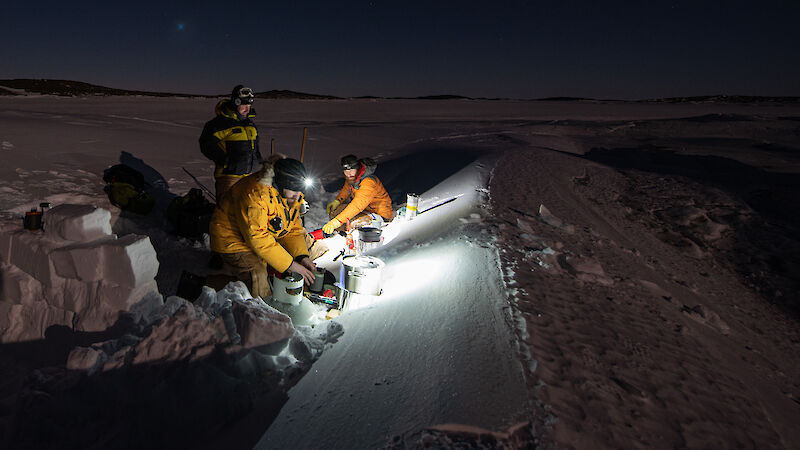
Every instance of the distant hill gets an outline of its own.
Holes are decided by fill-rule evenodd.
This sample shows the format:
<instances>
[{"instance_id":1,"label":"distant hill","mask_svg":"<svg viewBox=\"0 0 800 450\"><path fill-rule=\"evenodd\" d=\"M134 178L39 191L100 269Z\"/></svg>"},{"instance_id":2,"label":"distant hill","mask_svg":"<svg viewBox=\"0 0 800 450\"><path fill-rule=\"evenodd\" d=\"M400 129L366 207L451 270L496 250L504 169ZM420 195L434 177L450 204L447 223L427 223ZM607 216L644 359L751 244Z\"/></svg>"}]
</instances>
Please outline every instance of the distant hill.
<instances>
[{"instance_id":1,"label":"distant hill","mask_svg":"<svg viewBox=\"0 0 800 450\"><path fill-rule=\"evenodd\" d=\"M24 95L32 93L35 94L65 96L128 96L135 95L144 96L167 97L167 96L194 97L193 95L185 94L128 90L105 87L82 82L67 80L35 79L12 79L8 80L0 80L0 90L5 92L9 95Z\"/></svg>"},{"instance_id":2,"label":"distant hill","mask_svg":"<svg viewBox=\"0 0 800 450\"><path fill-rule=\"evenodd\" d=\"M447 94L443 95L433 95L416 97L416 99L433 100L472 100L471 98L463 96L457 95L450 95Z\"/></svg>"},{"instance_id":3,"label":"distant hill","mask_svg":"<svg viewBox=\"0 0 800 450\"><path fill-rule=\"evenodd\" d=\"M649 102L680 103L796 103L800 102L800 97L784 96L754 96L732 95L711 95L707 96L675 97L644 100L642 101Z\"/></svg>"},{"instance_id":4,"label":"distant hill","mask_svg":"<svg viewBox=\"0 0 800 450\"><path fill-rule=\"evenodd\" d=\"M269 91L254 94L256 98L267 99L340 99L340 97L331 96L296 92L287 90L271 90ZM228 95L223 95L223 97Z\"/></svg>"},{"instance_id":5,"label":"distant hill","mask_svg":"<svg viewBox=\"0 0 800 450\"><path fill-rule=\"evenodd\" d=\"M10 96L31 94L65 96L138 96L220 98L227 97L231 94L225 93L217 96L145 91L118 89L76 81L66 80L40 79L6 79L0 81L0 95ZM285 90L272 90L255 94L256 98L267 99L335 99L339 97L303 93Z\"/></svg>"},{"instance_id":6,"label":"distant hill","mask_svg":"<svg viewBox=\"0 0 800 450\"><path fill-rule=\"evenodd\" d=\"M225 98L230 94L208 95L129 90L106 87L77 81L46 79L0 79L0 96L23 96L31 94L65 96L136 96L214 98ZM658 98L638 100L640 102L678 103L800 103L800 97L778 96L710 95L704 96ZM286 90L272 90L263 92L256 92L255 96L260 99L288 99L333 100L342 98L335 96L305 93ZM353 97L359 99L387 99L424 100L513 100L508 98L475 98L450 94L413 97L389 97L369 96ZM610 99L602 100L578 97L548 97L528 100L533 101L590 102L601 101L605 102L618 101Z\"/></svg>"}]
</instances>

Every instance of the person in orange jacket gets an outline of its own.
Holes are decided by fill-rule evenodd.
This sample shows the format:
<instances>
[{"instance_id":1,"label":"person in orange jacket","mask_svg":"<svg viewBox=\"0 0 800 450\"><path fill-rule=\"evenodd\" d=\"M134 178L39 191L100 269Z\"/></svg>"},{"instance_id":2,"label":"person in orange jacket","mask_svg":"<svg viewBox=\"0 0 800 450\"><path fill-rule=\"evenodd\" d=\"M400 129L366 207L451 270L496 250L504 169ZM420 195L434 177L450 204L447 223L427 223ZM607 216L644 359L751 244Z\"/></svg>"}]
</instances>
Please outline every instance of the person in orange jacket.
<instances>
[{"instance_id":1,"label":"person in orange jacket","mask_svg":"<svg viewBox=\"0 0 800 450\"><path fill-rule=\"evenodd\" d=\"M326 208L330 221L322 227L323 233L330 234L337 230L342 230L344 224L350 219L351 227L357 228L369 224L378 219L388 222L393 219L394 213L389 195L380 181L374 174L377 164L370 158L359 159L354 155L346 155L341 160L342 169L346 180L344 185L336 197Z\"/></svg>"},{"instance_id":2,"label":"person in orange jacket","mask_svg":"<svg viewBox=\"0 0 800 450\"><path fill-rule=\"evenodd\" d=\"M300 209L303 203L303 190L306 175L304 166L300 161L288 158L281 159L270 158L259 171L245 177L236 183L219 198L210 223L211 250L219 253L225 263L232 267L238 279L245 283L253 296L267 297L271 295L271 289L268 283L269 270L279 273L296 272L302 275L307 286L313 284L315 264L310 259L305 237L307 233L302 224Z\"/></svg>"}]
</instances>

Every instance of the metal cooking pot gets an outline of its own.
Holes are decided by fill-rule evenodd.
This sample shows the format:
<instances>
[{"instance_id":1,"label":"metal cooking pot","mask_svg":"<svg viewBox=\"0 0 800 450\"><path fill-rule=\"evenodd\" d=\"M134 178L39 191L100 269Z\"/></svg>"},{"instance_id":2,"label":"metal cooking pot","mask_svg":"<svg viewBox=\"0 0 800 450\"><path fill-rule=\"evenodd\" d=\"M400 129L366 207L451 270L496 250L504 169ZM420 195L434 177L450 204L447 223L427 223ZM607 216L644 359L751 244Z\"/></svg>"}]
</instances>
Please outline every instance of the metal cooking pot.
<instances>
[{"instance_id":1,"label":"metal cooking pot","mask_svg":"<svg viewBox=\"0 0 800 450\"><path fill-rule=\"evenodd\" d=\"M382 242L381 232L383 231L379 228L371 227L362 227L358 229L358 239L356 243L356 254L361 255L371 250L380 246Z\"/></svg>"},{"instance_id":2,"label":"metal cooking pot","mask_svg":"<svg viewBox=\"0 0 800 450\"><path fill-rule=\"evenodd\" d=\"M340 281L343 281L345 290L356 293L371 295L380 295L382 290L381 287L381 281L382 273L385 263L376 257L368 256L354 256L350 255L344 257L342 263L342 270Z\"/></svg>"}]
</instances>

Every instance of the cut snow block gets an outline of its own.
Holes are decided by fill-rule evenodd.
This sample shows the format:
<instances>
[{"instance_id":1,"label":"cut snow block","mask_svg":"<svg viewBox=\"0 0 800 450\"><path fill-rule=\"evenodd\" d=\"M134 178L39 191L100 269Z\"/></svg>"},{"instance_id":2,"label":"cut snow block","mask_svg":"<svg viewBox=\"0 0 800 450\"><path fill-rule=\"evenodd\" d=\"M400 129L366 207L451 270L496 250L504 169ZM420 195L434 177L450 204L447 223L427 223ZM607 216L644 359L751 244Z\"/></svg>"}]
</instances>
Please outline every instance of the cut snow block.
<instances>
[{"instance_id":1,"label":"cut snow block","mask_svg":"<svg viewBox=\"0 0 800 450\"><path fill-rule=\"evenodd\" d=\"M49 254L56 272L60 277L69 278L75 278L87 282L98 281L104 279L104 246L116 240L116 236L112 235L90 242L67 246L55 249Z\"/></svg>"},{"instance_id":2,"label":"cut snow block","mask_svg":"<svg viewBox=\"0 0 800 450\"><path fill-rule=\"evenodd\" d=\"M37 231L33 232L25 230L12 231L9 238L11 238L9 263L18 267L22 270L38 280L46 287L52 286L58 282L58 277L51 261L49 255L55 245L52 241L45 239L41 231Z\"/></svg>"},{"instance_id":3,"label":"cut snow block","mask_svg":"<svg viewBox=\"0 0 800 450\"><path fill-rule=\"evenodd\" d=\"M47 303L55 307L75 312L79 312L89 308L96 303L97 293L99 282L89 283L82 282L72 277L67 279L60 279L60 282L45 289L45 298Z\"/></svg>"},{"instance_id":4,"label":"cut snow block","mask_svg":"<svg viewBox=\"0 0 800 450\"><path fill-rule=\"evenodd\" d=\"M286 315L260 301L235 299L232 303L232 310L238 332L242 339L242 346L246 348L255 348L271 344L291 337L295 331L291 319Z\"/></svg>"},{"instance_id":5,"label":"cut snow block","mask_svg":"<svg viewBox=\"0 0 800 450\"><path fill-rule=\"evenodd\" d=\"M159 264L156 253L148 236L135 235L131 234L109 242L103 246L103 279L108 283L124 286L135 287L153 280L158 272Z\"/></svg>"},{"instance_id":6,"label":"cut snow block","mask_svg":"<svg viewBox=\"0 0 800 450\"><path fill-rule=\"evenodd\" d=\"M10 222L3 222L0 226L0 262L10 263L10 258L12 239L11 237L12 231L20 229L17 227L13 227Z\"/></svg>"},{"instance_id":7,"label":"cut snow block","mask_svg":"<svg viewBox=\"0 0 800 450\"><path fill-rule=\"evenodd\" d=\"M19 304L31 304L44 301L44 297L42 284L37 280L15 266L8 264L0 263L0 303Z\"/></svg>"},{"instance_id":8,"label":"cut snow block","mask_svg":"<svg viewBox=\"0 0 800 450\"><path fill-rule=\"evenodd\" d=\"M105 330L113 325L119 318L121 312L130 310L131 306L137 303L147 296L158 291L156 281L151 280L136 287L119 286L103 282L84 284L89 287L87 297L73 297L65 300L65 306L70 305L75 306L76 315L73 326L76 331L92 332Z\"/></svg>"},{"instance_id":9,"label":"cut snow block","mask_svg":"<svg viewBox=\"0 0 800 450\"><path fill-rule=\"evenodd\" d=\"M103 236L111 235L110 211L90 205L63 204L46 211L43 218L45 234L48 238L56 241L63 240L75 242L82 242L91 241Z\"/></svg>"},{"instance_id":10,"label":"cut snow block","mask_svg":"<svg viewBox=\"0 0 800 450\"><path fill-rule=\"evenodd\" d=\"M60 325L71 327L73 316L72 312L52 307L43 301L32 305L9 304L4 302L0 304L0 342L4 343L37 340L44 339L46 329L54 325Z\"/></svg>"}]
</instances>

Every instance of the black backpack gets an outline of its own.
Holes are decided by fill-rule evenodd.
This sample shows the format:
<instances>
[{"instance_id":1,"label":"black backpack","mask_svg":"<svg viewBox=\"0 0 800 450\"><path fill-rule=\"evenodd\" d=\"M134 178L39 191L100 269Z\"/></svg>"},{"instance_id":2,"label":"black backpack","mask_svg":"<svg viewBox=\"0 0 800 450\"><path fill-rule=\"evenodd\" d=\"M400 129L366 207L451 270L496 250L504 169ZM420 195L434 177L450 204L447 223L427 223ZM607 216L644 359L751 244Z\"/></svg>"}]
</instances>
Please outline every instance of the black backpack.
<instances>
[{"instance_id":1,"label":"black backpack","mask_svg":"<svg viewBox=\"0 0 800 450\"><path fill-rule=\"evenodd\" d=\"M201 239L203 234L209 232L209 225L215 206L215 204L206 199L202 191L196 188L192 188L187 194L182 197L176 197L170 203L167 209L167 216L168 220L173 226L176 234L194 239Z\"/></svg>"}]
</instances>

